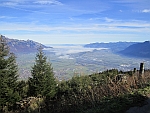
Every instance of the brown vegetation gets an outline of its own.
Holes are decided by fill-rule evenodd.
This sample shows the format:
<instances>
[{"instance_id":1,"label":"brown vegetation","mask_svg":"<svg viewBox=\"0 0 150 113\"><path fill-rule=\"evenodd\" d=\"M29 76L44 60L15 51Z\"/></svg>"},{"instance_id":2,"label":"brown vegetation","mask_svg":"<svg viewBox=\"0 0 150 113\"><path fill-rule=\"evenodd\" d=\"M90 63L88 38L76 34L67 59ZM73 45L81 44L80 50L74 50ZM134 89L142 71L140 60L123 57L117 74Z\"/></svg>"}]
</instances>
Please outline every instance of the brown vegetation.
<instances>
[{"instance_id":1,"label":"brown vegetation","mask_svg":"<svg viewBox=\"0 0 150 113\"><path fill-rule=\"evenodd\" d=\"M143 89L150 86L150 70L146 70L143 77L139 76L139 71L133 72L129 76L128 72L118 72L118 71L114 69L115 70L109 70L101 73L95 74L88 76L76 76L71 79L72 80L64 81L60 82L57 88L57 93L54 98L51 99L47 99L43 100L44 106L41 107L40 112L55 113L61 113L65 112L76 113L110 113L110 110L112 110L111 113L118 113L126 111L129 107L136 105L142 105L138 103L143 103L143 101L148 97L146 97L149 92L150 94L150 90ZM116 76L121 73L124 76L125 80L120 81L120 80L116 81ZM26 109L32 108L32 104ZM29 111L34 111L34 109L33 109ZM141 89L141 93L140 91L139 89Z\"/></svg>"}]
</instances>

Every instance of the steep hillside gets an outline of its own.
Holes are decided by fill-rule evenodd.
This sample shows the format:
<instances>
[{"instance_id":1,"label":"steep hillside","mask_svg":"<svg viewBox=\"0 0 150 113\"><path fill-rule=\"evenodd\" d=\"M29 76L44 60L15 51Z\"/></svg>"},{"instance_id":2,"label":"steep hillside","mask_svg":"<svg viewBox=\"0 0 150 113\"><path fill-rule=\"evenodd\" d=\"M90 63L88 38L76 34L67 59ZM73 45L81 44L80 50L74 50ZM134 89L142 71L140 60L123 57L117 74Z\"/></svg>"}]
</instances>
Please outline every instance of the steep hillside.
<instances>
[{"instance_id":1,"label":"steep hillside","mask_svg":"<svg viewBox=\"0 0 150 113\"><path fill-rule=\"evenodd\" d=\"M146 58L150 58L150 41L144 41L146 42L134 44L128 47L122 51L118 52L120 53L127 56L140 57Z\"/></svg>"},{"instance_id":2,"label":"steep hillside","mask_svg":"<svg viewBox=\"0 0 150 113\"><path fill-rule=\"evenodd\" d=\"M113 52L117 52L123 50L129 46L136 43L137 42L113 42L109 43L93 43L85 45L84 47L91 48L110 48Z\"/></svg>"},{"instance_id":3,"label":"steep hillside","mask_svg":"<svg viewBox=\"0 0 150 113\"><path fill-rule=\"evenodd\" d=\"M52 47L48 47L40 43L30 40L25 41L25 40L10 39L4 36L1 37L4 39L5 39L9 47L11 52L16 53L27 53L36 52L39 47L46 48L50 48Z\"/></svg>"}]
</instances>

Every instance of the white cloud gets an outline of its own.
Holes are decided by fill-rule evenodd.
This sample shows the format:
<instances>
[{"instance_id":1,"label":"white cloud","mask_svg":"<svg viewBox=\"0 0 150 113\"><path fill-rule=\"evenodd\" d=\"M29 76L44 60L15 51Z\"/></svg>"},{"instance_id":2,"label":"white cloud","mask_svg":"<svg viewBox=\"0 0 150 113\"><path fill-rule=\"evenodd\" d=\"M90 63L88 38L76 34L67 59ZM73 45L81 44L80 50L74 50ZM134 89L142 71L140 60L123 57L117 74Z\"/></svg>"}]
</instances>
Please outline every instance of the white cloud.
<instances>
[{"instance_id":1,"label":"white cloud","mask_svg":"<svg viewBox=\"0 0 150 113\"><path fill-rule=\"evenodd\" d=\"M105 16L105 21L108 22L113 22L114 20L110 18L106 17Z\"/></svg>"},{"instance_id":2,"label":"white cloud","mask_svg":"<svg viewBox=\"0 0 150 113\"><path fill-rule=\"evenodd\" d=\"M17 17L4 16L0 16L0 19L12 19Z\"/></svg>"},{"instance_id":3,"label":"white cloud","mask_svg":"<svg viewBox=\"0 0 150 113\"><path fill-rule=\"evenodd\" d=\"M0 5L3 6L7 6L8 7L21 5L25 4L29 2L28 0L1 0L1 1Z\"/></svg>"},{"instance_id":4,"label":"white cloud","mask_svg":"<svg viewBox=\"0 0 150 113\"><path fill-rule=\"evenodd\" d=\"M0 16L0 19L8 18L6 16Z\"/></svg>"},{"instance_id":5,"label":"white cloud","mask_svg":"<svg viewBox=\"0 0 150 113\"><path fill-rule=\"evenodd\" d=\"M16 2L4 2L0 4L3 6L15 6L19 4Z\"/></svg>"},{"instance_id":6,"label":"white cloud","mask_svg":"<svg viewBox=\"0 0 150 113\"><path fill-rule=\"evenodd\" d=\"M142 10L132 10L132 12L141 13L150 13L150 9L146 9Z\"/></svg>"},{"instance_id":7,"label":"white cloud","mask_svg":"<svg viewBox=\"0 0 150 113\"><path fill-rule=\"evenodd\" d=\"M130 8L131 10L136 10L134 12L141 12L142 11L142 9L149 9L150 6L150 3L149 0L114 0L113 2L115 3L119 3L120 5L126 6L127 8ZM136 11L137 10L137 11Z\"/></svg>"},{"instance_id":8,"label":"white cloud","mask_svg":"<svg viewBox=\"0 0 150 113\"><path fill-rule=\"evenodd\" d=\"M32 10L28 10L32 8L35 9L40 5L64 5L62 3L56 0L10 0L8 1L2 1L0 4L0 6L13 8L16 9L14 8L21 10L27 11L31 11ZM45 9L44 6L43 9Z\"/></svg>"},{"instance_id":9,"label":"white cloud","mask_svg":"<svg viewBox=\"0 0 150 113\"><path fill-rule=\"evenodd\" d=\"M44 49L49 51L53 52L51 51L55 52L56 55L60 57L58 58L65 59L74 59L70 57L72 56L68 55L71 54L83 52L90 52L94 50L98 50L109 49L107 48L84 48L83 46L79 45L72 45L71 47L70 45L68 49L68 46L55 46L51 49L52 48L48 49Z\"/></svg>"},{"instance_id":10,"label":"white cloud","mask_svg":"<svg viewBox=\"0 0 150 113\"><path fill-rule=\"evenodd\" d=\"M121 10L119 10L119 12L124 12Z\"/></svg>"},{"instance_id":11,"label":"white cloud","mask_svg":"<svg viewBox=\"0 0 150 113\"><path fill-rule=\"evenodd\" d=\"M138 33L142 32L145 33L149 33L150 29L150 23L149 23L142 21L137 21L125 22L117 20L111 20L114 21L110 23L110 22L95 24L88 24L82 25L78 24L70 25L66 26L68 25L51 26L47 25L40 25L32 23L33 24L23 23L13 23L15 24L9 23L0 23L2 27L0 27L0 31L10 31L19 32L21 31L33 33L43 32L47 34L52 33L52 34L56 33L63 34L69 33L70 35L73 31L73 33L81 33L85 34L90 33L98 33L115 32L130 33Z\"/></svg>"},{"instance_id":12,"label":"white cloud","mask_svg":"<svg viewBox=\"0 0 150 113\"><path fill-rule=\"evenodd\" d=\"M145 9L141 11L144 13L150 13L150 9Z\"/></svg>"},{"instance_id":13,"label":"white cloud","mask_svg":"<svg viewBox=\"0 0 150 113\"><path fill-rule=\"evenodd\" d=\"M44 5L54 4L55 5L64 5L60 2L55 0L48 0L50 1L46 0L44 1L37 1L33 3Z\"/></svg>"}]
</instances>

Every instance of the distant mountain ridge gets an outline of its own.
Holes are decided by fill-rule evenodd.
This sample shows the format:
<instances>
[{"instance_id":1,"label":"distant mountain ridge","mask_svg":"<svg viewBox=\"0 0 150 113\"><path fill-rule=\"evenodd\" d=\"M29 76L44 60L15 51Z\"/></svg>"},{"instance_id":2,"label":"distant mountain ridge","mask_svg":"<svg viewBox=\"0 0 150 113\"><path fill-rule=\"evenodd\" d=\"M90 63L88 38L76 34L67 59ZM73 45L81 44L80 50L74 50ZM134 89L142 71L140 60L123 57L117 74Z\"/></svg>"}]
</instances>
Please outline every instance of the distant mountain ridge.
<instances>
[{"instance_id":1,"label":"distant mountain ridge","mask_svg":"<svg viewBox=\"0 0 150 113\"><path fill-rule=\"evenodd\" d=\"M36 52L39 47L46 48L51 48L53 47L48 47L40 43L30 40L25 41L25 40L11 39L10 39L6 37L1 35L1 37L5 40L9 47L11 52L16 53L27 53Z\"/></svg>"},{"instance_id":2,"label":"distant mountain ridge","mask_svg":"<svg viewBox=\"0 0 150 113\"><path fill-rule=\"evenodd\" d=\"M150 58L150 41L144 41L146 42L134 44L119 52L120 53L127 56L140 57L146 58Z\"/></svg>"},{"instance_id":3,"label":"distant mountain ridge","mask_svg":"<svg viewBox=\"0 0 150 113\"><path fill-rule=\"evenodd\" d=\"M125 49L131 45L136 43L138 42L117 42L103 43L97 43L99 42L95 43L86 44L84 47L89 48L109 48L110 49L114 52L118 52Z\"/></svg>"}]
</instances>

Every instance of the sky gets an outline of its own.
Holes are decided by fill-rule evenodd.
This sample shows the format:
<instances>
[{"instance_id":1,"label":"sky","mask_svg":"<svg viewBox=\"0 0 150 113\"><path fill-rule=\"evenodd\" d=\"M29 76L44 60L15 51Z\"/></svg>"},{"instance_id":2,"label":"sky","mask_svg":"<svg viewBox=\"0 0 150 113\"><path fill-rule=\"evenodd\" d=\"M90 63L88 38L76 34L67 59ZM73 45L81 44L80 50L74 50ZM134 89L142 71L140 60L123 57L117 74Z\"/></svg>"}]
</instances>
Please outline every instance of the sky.
<instances>
[{"instance_id":1,"label":"sky","mask_svg":"<svg viewBox=\"0 0 150 113\"><path fill-rule=\"evenodd\" d=\"M128 41L141 42L145 41L150 40L150 0L0 0L0 34L12 39L28 40L28 39L36 41L45 44L82 44L98 42L109 42Z\"/></svg>"}]
</instances>

